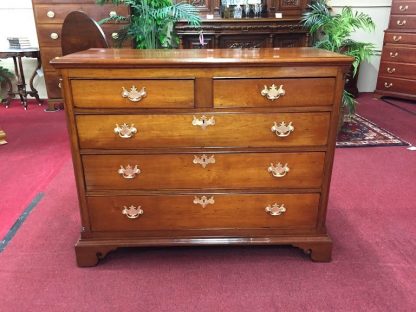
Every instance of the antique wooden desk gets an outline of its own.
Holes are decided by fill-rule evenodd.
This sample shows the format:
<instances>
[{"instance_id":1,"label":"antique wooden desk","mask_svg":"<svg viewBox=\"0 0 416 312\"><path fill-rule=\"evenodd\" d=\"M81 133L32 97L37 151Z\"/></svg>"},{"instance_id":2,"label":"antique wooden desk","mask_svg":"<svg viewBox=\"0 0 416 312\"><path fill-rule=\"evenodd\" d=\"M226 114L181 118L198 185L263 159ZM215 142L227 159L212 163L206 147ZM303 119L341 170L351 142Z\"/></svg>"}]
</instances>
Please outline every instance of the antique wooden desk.
<instances>
[{"instance_id":1,"label":"antique wooden desk","mask_svg":"<svg viewBox=\"0 0 416 312\"><path fill-rule=\"evenodd\" d=\"M41 62L39 49L35 48L28 48L26 49L6 49L0 51L0 58L12 58L14 63L14 68L15 74L17 78L17 91L14 93L12 84L9 78L5 76L8 87L8 95L4 102L6 107L8 107L12 99L15 95L19 96L25 110L27 109L27 95L34 97L40 106L42 102L39 97L38 92L34 86L33 82L37 74L37 70L41 69ZM27 90L22 61L23 57L33 58L37 58L37 66L32 75L29 82L30 91Z\"/></svg>"},{"instance_id":2,"label":"antique wooden desk","mask_svg":"<svg viewBox=\"0 0 416 312\"><path fill-rule=\"evenodd\" d=\"M81 214L81 237L76 246L78 266L93 266L110 251L119 247L236 244L245 245L290 244L311 253L311 258L316 261L330 261L332 244L325 227L325 220L341 97L344 84L344 75L353 61L349 57L311 48L180 50L131 50L93 49L54 59L51 64L62 74L67 118L69 126Z\"/></svg>"}]
</instances>

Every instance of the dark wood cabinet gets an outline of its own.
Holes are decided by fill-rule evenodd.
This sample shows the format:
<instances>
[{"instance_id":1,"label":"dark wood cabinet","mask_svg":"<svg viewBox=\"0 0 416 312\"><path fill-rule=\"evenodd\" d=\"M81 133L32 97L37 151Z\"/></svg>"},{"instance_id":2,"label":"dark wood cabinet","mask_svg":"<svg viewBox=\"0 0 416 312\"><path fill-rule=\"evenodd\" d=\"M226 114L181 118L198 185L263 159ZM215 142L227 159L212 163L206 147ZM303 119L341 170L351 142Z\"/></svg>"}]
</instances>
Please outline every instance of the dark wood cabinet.
<instances>
[{"instance_id":1,"label":"dark wood cabinet","mask_svg":"<svg viewBox=\"0 0 416 312\"><path fill-rule=\"evenodd\" d=\"M203 21L200 29L196 29L185 22L181 22L176 25L176 31L179 37L179 48L254 48L277 47L297 47L308 46L309 42L309 36L307 30L302 27L300 23L301 15L307 7L309 0L265 0L264 5L264 10L261 17L257 18L252 17L240 18L223 18L221 12L221 0L202 0L197 3L191 2L198 7ZM281 18L276 18L276 13L281 14Z\"/></svg>"},{"instance_id":2,"label":"dark wood cabinet","mask_svg":"<svg viewBox=\"0 0 416 312\"><path fill-rule=\"evenodd\" d=\"M375 91L378 96L388 96L412 100L416 100L416 0L411 0L403 1L393 0L390 19L389 28L385 31L383 51L378 76L377 86Z\"/></svg>"}]
</instances>

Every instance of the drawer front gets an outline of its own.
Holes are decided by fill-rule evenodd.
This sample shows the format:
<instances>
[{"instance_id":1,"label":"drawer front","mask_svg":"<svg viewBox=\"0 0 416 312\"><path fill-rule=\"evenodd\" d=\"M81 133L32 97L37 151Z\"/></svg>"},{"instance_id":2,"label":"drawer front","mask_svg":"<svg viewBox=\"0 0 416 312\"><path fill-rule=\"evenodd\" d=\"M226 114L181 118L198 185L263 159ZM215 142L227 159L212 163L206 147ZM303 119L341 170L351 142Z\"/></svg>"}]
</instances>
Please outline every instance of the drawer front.
<instances>
[{"instance_id":1,"label":"drawer front","mask_svg":"<svg viewBox=\"0 0 416 312\"><path fill-rule=\"evenodd\" d=\"M274 107L297 106L328 106L334 103L335 78L329 78L315 79L317 78L295 79L285 78L287 79L218 79L214 80L214 106L219 108L226 107Z\"/></svg>"},{"instance_id":2,"label":"drawer front","mask_svg":"<svg viewBox=\"0 0 416 312\"><path fill-rule=\"evenodd\" d=\"M55 69L50 65L50 61L54 58L58 56L62 56L62 51L60 47L43 47L40 52L41 52L42 65L44 70L47 71L55 71Z\"/></svg>"},{"instance_id":3,"label":"drawer front","mask_svg":"<svg viewBox=\"0 0 416 312\"><path fill-rule=\"evenodd\" d=\"M416 2L414 1L394 1L391 8L391 14L416 14Z\"/></svg>"},{"instance_id":4,"label":"drawer front","mask_svg":"<svg viewBox=\"0 0 416 312\"><path fill-rule=\"evenodd\" d=\"M144 190L157 189L207 189L211 188L220 189L253 188L320 188L322 182L325 154L324 152L312 152L308 153L252 153L230 154L169 154L147 155L84 155L82 159L87 190L128 190L140 189Z\"/></svg>"},{"instance_id":5,"label":"drawer front","mask_svg":"<svg viewBox=\"0 0 416 312\"><path fill-rule=\"evenodd\" d=\"M62 24L65 18L69 12L76 11L83 11L90 17L96 21L98 21L105 18L110 17L110 12L114 12L119 15L126 16L128 15L128 8L124 6L103 5L103 6L95 4L87 4L83 3L81 4L64 4L51 6L50 4L40 4L35 6L34 10L36 19L38 23L58 23Z\"/></svg>"},{"instance_id":6,"label":"drawer front","mask_svg":"<svg viewBox=\"0 0 416 312\"><path fill-rule=\"evenodd\" d=\"M62 96L60 84L60 76L54 71L45 71L44 76L45 74L45 82L47 90L48 98L51 99L58 99L62 98Z\"/></svg>"},{"instance_id":7,"label":"drawer front","mask_svg":"<svg viewBox=\"0 0 416 312\"><path fill-rule=\"evenodd\" d=\"M377 86L377 90L380 90L388 92L401 93L407 94L416 95L416 80L412 80L393 78L382 76L381 75L378 79Z\"/></svg>"},{"instance_id":8,"label":"drawer front","mask_svg":"<svg viewBox=\"0 0 416 312\"><path fill-rule=\"evenodd\" d=\"M416 81L416 64L407 64L388 62L382 62L379 71L380 75L387 77L394 77L410 79L415 79Z\"/></svg>"},{"instance_id":9,"label":"drawer front","mask_svg":"<svg viewBox=\"0 0 416 312\"><path fill-rule=\"evenodd\" d=\"M41 47L61 47L61 37L62 23L60 24L38 24L37 27L38 37L39 43ZM113 38L118 36L118 32L122 27L122 25L116 24L106 24L102 26L103 31L105 34L107 41L110 46L115 46L116 42ZM128 41L123 42L123 46L127 47L132 44Z\"/></svg>"},{"instance_id":10,"label":"drawer front","mask_svg":"<svg viewBox=\"0 0 416 312\"><path fill-rule=\"evenodd\" d=\"M188 79L176 80L172 79L156 79L152 80L71 80L74 105L75 107L94 108L194 108L194 79Z\"/></svg>"},{"instance_id":11,"label":"drawer front","mask_svg":"<svg viewBox=\"0 0 416 312\"><path fill-rule=\"evenodd\" d=\"M416 15L392 15L390 18L389 28L392 29L415 29L416 27Z\"/></svg>"},{"instance_id":12,"label":"drawer front","mask_svg":"<svg viewBox=\"0 0 416 312\"><path fill-rule=\"evenodd\" d=\"M319 194L256 194L244 195L240 194L224 195L206 195L207 200L211 199L211 202L204 207L200 204L194 202L195 198L200 199L205 195L197 194L193 195L181 195L139 196L87 197L91 223L92 231L132 231L210 229L260 228L265 229L313 229L316 224L319 201ZM278 213L282 204L285 211L278 215L271 215L265 210L268 206Z\"/></svg>"},{"instance_id":13,"label":"drawer front","mask_svg":"<svg viewBox=\"0 0 416 312\"><path fill-rule=\"evenodd\" d=\"M392 46L385 46L383 50L382 57L382 61L393 62L415 63L416 63L416 48L407 48Z\"/></svg>"},{"instance_id":14,"label":"drawer front","mask_svg":"<svg viewBox=\"0 0 416 312\"><path fill-rule=\"evenodd\" d=\"M393 32L392 32L386 32L385 34L384 41L385 43L404 44L415 44L416 46L416 33Z\"/></svg>"},{"instance_id":15,"label":"drawer front","mask_svg":"<svg viewBox=\"0 0 416 312\"><path fill-rule=\"evenodd\" d=\"M199 114L155 115L80 115L76 116L80 147L85 148L116 149L130 149L163 147L270 147L326 145L330 123L330 113L272 113L256 114L230 113L226 114L214 113Z\"/></svg>"}]
</instances>

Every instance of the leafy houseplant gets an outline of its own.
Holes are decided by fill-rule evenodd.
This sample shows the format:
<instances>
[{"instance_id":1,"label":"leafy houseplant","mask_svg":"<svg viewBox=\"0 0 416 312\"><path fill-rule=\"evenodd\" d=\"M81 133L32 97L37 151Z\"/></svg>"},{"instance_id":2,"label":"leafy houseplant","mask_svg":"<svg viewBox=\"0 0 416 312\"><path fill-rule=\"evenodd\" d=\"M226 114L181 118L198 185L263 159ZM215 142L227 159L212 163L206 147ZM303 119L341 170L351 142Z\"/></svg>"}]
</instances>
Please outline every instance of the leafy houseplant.
<instances>
[{"instance_id":1,"label":"leafy houseplant","mask_svg":"<svg viewBox=\"0 0 416 312\"><path fill-rule=\"evenodd\" d=\"M353 12L351 7L344 7L339 14L331 14L331 8L326 4L326 0L315 0L309 6L309 10L303 14L302 19L303 25L308 28L314 39L314 46L323 49L347 55L354 57L352 68L350 75L353 77L357 74L359 66L362 62L368 60L374 53L375 48L372 43L360 42L351 39L351 33L357 30L374 31L375 25L370 16L364 13ZM356 101L352 94L344 90L343 99L343 105L349 114L355 113L356 107Z\"/></svg>"},{"instance_id":2,"label":"leafy houseplant","mask_svg":"<svg viewBox=\"0 0 416 312\"><path fill-rule=\"evenodd\" d=\"M127 38L133 38L135 43L135 47L139 49L171 48L176 46L178 41L174 33L174 24L180 20L185 20L191 25L196 27L200 25L201 20L197 10L193 5L184 2L174 3L170 0L96 0L98 4L112 3L117 5L123 4L131 7L131 16L128 17L116 15L105 19L99 22L100 24L111 21L127 21L128 23L121 31L119 41L120 43Z\"/></svg>"},{"instance_id":3,"label":"leafy houseplant","mask_svg":"<svg viewBox=\"0 0 416 312\"><path fill-rule=\"evenodd\" d=\"M4 67L0 65L0 86L1 86L3 82L4 82L8 79L12 79L14 76L14 75L11 71ZM0 101L2 100L2 91L0 87Z\"/></svg>"}]
</instances>

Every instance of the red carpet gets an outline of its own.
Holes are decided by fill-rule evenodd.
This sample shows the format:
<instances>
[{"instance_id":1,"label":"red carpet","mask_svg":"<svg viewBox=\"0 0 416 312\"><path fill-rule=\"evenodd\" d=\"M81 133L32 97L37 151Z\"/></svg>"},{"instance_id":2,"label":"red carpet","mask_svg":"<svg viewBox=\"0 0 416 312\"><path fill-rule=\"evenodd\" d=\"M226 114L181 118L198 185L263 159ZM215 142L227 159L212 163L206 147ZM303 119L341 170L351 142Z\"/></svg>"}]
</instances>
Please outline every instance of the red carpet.
<instances>
[{"instance_id":1,"label":"red carpet","mask_svg":"<svg viewBox=\"0 0 416 312\"><path fill-rule=\"evenodd\" d=\"M19 101L13 101L8 109L0 105L0 128L6 132L8 144L0 145L0 170L1 174L0 201L0 241L6 233L39 191L43 191L60 169L65 161L70 158L68 137L66 129L64 112L48 113L44 112L45 104L41 107L31 103L25 112Z\"/></svg>"},{"instance_id":2,"label":"red carpet","mask_svg":"<svg viewBox=\"0 0 416 312\"><path fill-rule=\"evenodd\" d=\"M79 218L71 162L67 163L46 189L44 197L4 251L0 253L0 295L2 312L39 311L170 311L248 311L347 311L414 311L416 304L416 228L414 224L416 209L414 199L416 192L416 153L401 147L337 149L328 212L328 229L334 241L333 261L329 263L313 263L297 249L286 247L181 248L133 249L120 250L111 254L95 268L76 268L73 246L79 235ZM415 143L413 135L416 131L415 117L394 107L392 111L368 101L359 108L362 115L371 120L373 116L362 114L366 109L376 115L386 112L385 120L401 120L402 127L412 126L406 129L393 125L403 138ZM378 116L386 129L393 131L390 123Z\"/></svg>"}]
</instances>

